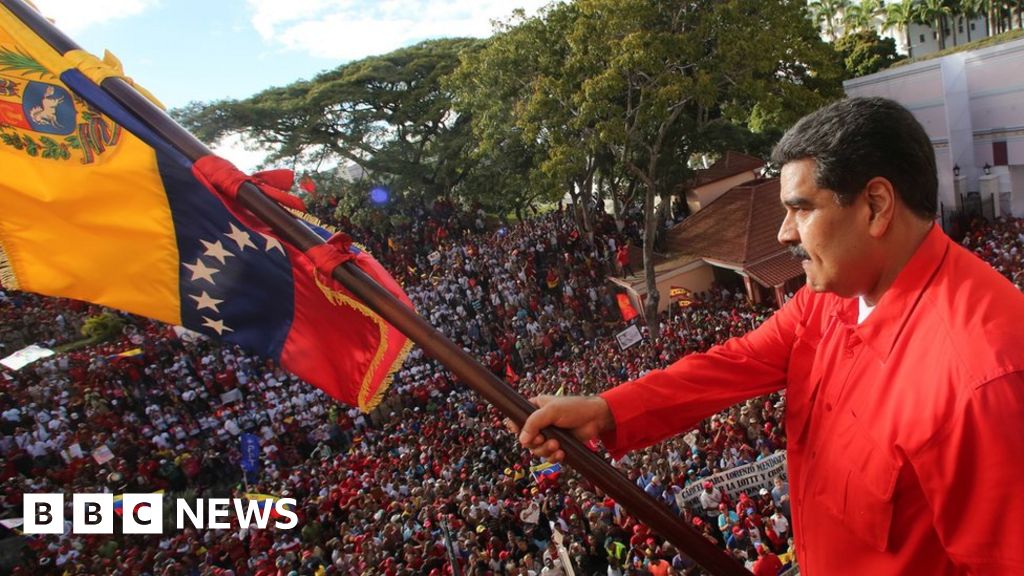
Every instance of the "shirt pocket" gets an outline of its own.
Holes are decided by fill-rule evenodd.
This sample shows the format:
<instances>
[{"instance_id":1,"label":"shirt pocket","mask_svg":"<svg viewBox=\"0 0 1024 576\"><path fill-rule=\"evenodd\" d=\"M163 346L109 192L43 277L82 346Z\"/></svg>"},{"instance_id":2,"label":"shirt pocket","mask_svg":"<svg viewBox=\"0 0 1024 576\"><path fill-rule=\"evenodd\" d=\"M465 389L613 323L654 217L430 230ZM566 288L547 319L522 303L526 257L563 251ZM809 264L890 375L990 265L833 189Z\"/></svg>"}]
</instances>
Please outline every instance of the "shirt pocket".
<instances>
[{"instance_id":1,"label":"shirt pocket","mask_svg":"<svg viewBox=\"0 0 1024 576\"><path fill-rule=\"evenodd\" d=\"M822 482L818 491L819 503L830 513L841 519L845 528L876 550L885 551L888 547L894 508L894 494L901 466L890 454L888 450L877 443L864 432L864 423L851 416L853 423L837 440L833 454L837 458L819 462Z\"/></svg>"},{"instance_id":2,"label":"shirt pocket","mask_svg":"<svg viewBox=\"0 0 1024 576\"><path fill-rule=\"evenodd\" d=\"M812 332L802 325L798 325L795 331L795 340L790 355L789 364L787 368L786 408L787 426L787 433L791 436L791 440L797 440L805 426L809 415L813 393L820 379L816 374L815 365L815 358L821 336Z\"/></svg>"}]
</instances>

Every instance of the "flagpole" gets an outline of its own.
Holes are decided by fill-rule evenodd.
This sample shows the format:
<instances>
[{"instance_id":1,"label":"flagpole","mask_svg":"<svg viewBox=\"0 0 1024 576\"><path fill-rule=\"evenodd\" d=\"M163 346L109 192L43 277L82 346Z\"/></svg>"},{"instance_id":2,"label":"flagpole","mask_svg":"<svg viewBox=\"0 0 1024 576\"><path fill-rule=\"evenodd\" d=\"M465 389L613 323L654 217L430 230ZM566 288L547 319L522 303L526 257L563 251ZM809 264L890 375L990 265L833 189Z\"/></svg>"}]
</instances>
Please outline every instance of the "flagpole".
<instances>
[{"instance_id":1,"label":"flagpole","mask_svg":"<svg viewBox=\"0 0 1024 576\"><path fill-rule=\"evenodd\" d=\"M347 262L335 268L332 276L364 303L483 397L520 427L535 408L530 402L377 283L353 263ZM565 461L643 522L668 540L714 576L750 576L750 572L729 555L685 523L666 506L654 500L610 464L562 429L550 428L543 430L545 437L557 439L565 454ZM102 81L101 88L185 156L194 161L211 154L207 147L121 78L111 77ZM325 241L248 181L238 191L239 202L270 227L277 235L303 253ZM79 49L78 45L21 0L0 0L2 4L60 54Z\"/></svg>"}]
</instances>

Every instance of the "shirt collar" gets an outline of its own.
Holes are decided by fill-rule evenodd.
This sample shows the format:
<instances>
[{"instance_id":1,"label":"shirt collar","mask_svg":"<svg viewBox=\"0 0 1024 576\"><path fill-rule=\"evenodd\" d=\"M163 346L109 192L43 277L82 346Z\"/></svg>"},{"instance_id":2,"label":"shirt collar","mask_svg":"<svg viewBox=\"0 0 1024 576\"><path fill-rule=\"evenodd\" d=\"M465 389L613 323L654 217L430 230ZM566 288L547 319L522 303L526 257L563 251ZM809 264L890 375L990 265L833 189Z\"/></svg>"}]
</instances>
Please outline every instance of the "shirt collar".
<instances>
[{"instance_id":1,"label":"shirt collar","mask_svg":"<svg viewBox=\"0 0 1024 576\"><path fill-rule=\"evenodd\" d=\"M877 303L874 312L861 324L855 327L859 337L879 355L884 362L888 360L898 338L925 291L935 275L949 250L950 241L941 228L933 224L920 246L898 275L894 283L885 292Z\"/></svg>"}]
</instances>

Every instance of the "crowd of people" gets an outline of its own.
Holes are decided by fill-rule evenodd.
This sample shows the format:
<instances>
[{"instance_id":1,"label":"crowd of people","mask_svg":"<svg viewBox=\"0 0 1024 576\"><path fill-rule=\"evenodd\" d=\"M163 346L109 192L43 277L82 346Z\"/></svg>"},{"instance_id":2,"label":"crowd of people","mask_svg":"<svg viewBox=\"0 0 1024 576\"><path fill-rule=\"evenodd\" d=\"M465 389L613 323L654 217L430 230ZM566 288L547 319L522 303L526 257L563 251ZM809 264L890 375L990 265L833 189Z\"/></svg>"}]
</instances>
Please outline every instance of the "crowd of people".
<instances>
[{"instance_id":1,"label":"crowd of people","mask_svg":"<svg viewBox=\"0 0 1024 576\"><path fill-rule=\"evenodd\" d=\"M21 517L22 494L34 492L164 492L186 498L264 494L297 499L297 529L167 530L161 535L76 535L19 537L14 529L0 535L19 543L12 574L237 575L343 574L424 575L560 575L571 561L574 574L696 574L694 563L571 470L536 478L529 469L541 463L519 447L495 411L416 348L396 377L384 403L370 416L341 405L266 360L207 339L183 336L163 324L124 315L128 325L121 338L42 359L18 371L0 371L0 519ZM700 296L691 308L663 316L659 336L622 351L613 335L624 327L606 276L622 266L617 255L638 229L635 218L621 232L609 218L596 223L593 235L579 233L570 214L558 211L515 226L486 226L480 215L440 204L419 210L386 234L354 231L403 282L419 313L528 396L543 393L594 393L746 332L772 312L747 305L744 295L717 288ZM750 493L728 494L708 479L719 472L756 461L785 448L784 395L775 394L736 406L707 420L690 433L614 462L628 477L758 574L773 573L792 560L786 478ZM97 306L21 293L0 293L0 350L8 353L35 342L51 347L76 341L85 319L102 312ZM972 232L964 242L1020 284L1022 222L1008 219ZM246 432L260 436L261 468L247 478L241 470L240 436ZM682 502L675 496L694 483L703 490L697 500ZM103 446L114 456L101 464L94 454ZM139 347L139 356L118 354Z\"/></svg>"}]
</instances>

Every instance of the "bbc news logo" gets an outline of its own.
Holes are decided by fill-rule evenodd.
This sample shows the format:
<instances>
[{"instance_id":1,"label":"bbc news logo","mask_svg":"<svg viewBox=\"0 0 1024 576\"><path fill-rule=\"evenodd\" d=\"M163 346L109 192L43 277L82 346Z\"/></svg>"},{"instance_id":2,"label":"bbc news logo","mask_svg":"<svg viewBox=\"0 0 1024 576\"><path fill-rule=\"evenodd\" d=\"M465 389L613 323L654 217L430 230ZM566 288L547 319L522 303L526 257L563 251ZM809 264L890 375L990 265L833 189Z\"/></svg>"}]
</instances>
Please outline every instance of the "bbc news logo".
<instances>
[{"instance_id":1,"label":"bbc news logo","mask_svg":"<svg viewBox=\"0 0 1024 576\"><path fill-rule=\"evenodd\" d=\"M297 500L288 498L260 502L255 500L222 498L196 499L194 505L179 497L175 502L176 529L181 530L190 527L198 529L231 529L230 517L233 511L239 527L266 529L272 522L275 528L288 530L297 527L298 518L294 510ZM125 493L121 501L122 534L162 534L164 526L164 497L158 493ZM113 494L75 493L72 497L72 533L77 534L114 534L115 503ZM60 493L34 493L23 496L23 532L27 534L63 534L65 523L64 495Z\"/></svg>"}]
</instances>

